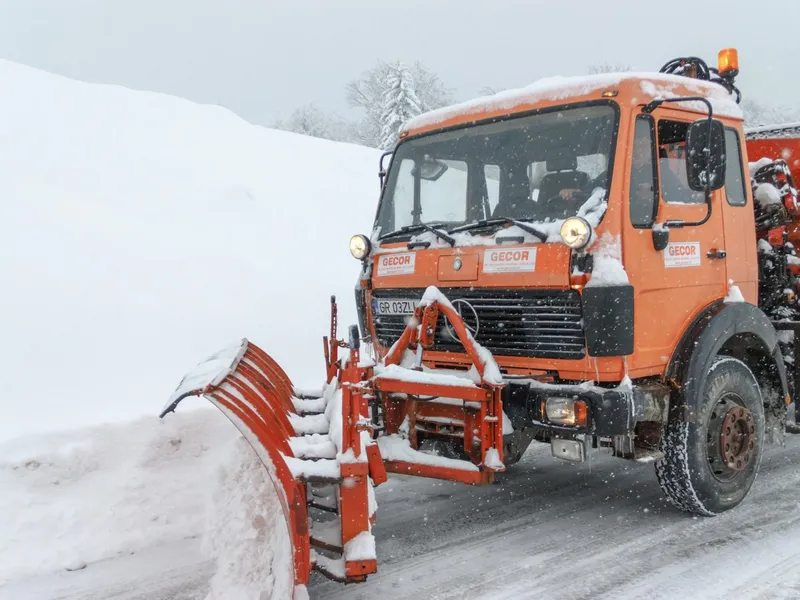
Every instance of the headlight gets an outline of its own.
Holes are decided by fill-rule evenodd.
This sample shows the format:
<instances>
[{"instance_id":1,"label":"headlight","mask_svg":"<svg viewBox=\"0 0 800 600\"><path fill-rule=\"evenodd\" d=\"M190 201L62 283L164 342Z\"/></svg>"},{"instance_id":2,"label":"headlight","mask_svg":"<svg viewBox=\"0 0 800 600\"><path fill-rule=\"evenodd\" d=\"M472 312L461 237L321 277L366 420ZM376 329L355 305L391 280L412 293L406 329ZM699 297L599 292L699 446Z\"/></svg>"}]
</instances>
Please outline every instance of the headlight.
<instances>
[{"instance_id":1,"label":"headlight","mask_svg":"<svg viewBox=\"0 0 800 600\"><path fill-rule=\"evenodd\" d=\"M552 397L546 399L545 410L548 421L556 424L585 426L588 421L588 407L584 401L572 398L556 397Z\"/></svg>"},{"instance_id":2,"label":"headlight","mask_svg":"<svg viewBox=\"0 0 800 600\"><path fill-rule=\"evenodd\" d=\"M564 221L561 227L560 234L563 241L569 247L577 250L585 247L591 239L592 229L588 222L584 219L580 217L570 217Z\"/></svg>"},{"instance_id":3,"label":"headlight","mask_svg":"<svg viewBox=\"0 0 800 600\"><path fill-rule=\"evenodd\" d=\"M359 234L351 237L349 245L352 256L360 261L366 258L370 251L370 241L366 236Z\"/></svg>"}]
</instances>

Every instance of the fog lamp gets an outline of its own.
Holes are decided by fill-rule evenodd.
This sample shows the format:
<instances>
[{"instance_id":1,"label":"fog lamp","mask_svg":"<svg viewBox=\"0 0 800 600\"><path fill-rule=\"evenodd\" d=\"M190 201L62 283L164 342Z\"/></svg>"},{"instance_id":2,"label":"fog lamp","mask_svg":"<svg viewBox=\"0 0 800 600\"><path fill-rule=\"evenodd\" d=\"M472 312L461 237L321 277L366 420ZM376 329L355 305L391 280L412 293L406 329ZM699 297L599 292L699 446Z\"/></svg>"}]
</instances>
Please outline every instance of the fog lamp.
<instances>
[{"instance_id":1,"label":"fog lamp","mask_svg":"<svg viewBox=\"0 0 800 600\"><path fill-rule=\"evenodd\" d=\"M570 217L564 221L561 227L560 233L563 243L574 250L582 249L588 244L591 239L592 229L589 223L584 219L580 217Z\"/></svg>"},{"instance_id":2,"label":"fog lamp","mask_svg":"<svg viewBox=\"0 0 800 600\"><path fill-rule=\"evenodd\" d=\"M581 400L577 400L573 398L557 397L551 397L546 400L545 410L548 421L556 424L569 425L586 425L588 412L586 403Z\"/></svg>"},{"instance_id":3,"label":"fog lamp","mask_svg":"<svg viewBox=\"0 0 800 600\"><path fill-rule=\"evenodd\" d=\"M353 257L359 260L366 258L370 250L370 241L366 236L359 234L351 237L349 245L350 251Z\"/></svg>"}]
</instances>

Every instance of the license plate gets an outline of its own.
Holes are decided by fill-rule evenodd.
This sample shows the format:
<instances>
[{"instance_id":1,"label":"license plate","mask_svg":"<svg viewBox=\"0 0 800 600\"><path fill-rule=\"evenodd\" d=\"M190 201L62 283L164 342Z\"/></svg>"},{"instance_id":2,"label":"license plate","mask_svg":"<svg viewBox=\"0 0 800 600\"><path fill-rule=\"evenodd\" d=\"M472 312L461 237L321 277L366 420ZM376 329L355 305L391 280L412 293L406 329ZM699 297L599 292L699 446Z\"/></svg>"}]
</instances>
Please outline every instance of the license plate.
<instances>
[{"instance_id":1,"label":"license plate","mask_svg":"<svg viewBox=\"0 0 800 600\"><path fill-rule=\"evenodd\" d=\"M392 315L412 315L419 302L418 300L390 299L375 299L373 302L374 313L381 316Z\"/></svg>"}]
</instances>

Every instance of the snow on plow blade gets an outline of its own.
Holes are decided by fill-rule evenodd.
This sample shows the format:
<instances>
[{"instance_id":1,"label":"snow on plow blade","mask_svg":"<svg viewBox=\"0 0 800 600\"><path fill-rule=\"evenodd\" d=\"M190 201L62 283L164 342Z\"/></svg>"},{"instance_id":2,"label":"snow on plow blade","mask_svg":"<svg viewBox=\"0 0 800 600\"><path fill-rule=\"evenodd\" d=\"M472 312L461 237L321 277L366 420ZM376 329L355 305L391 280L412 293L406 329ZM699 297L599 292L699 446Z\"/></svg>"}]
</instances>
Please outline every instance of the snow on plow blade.
<instances>
[{"instance_id":1,"label":"snow on plow blade","mask_svg":"<svg viewBox=\"0 0 800 600\"><path fill-rule=\"evenodd\" d=\"M161 414L162 418L174 410L183 399L190 396L204 396L232 421L259 456L278 492L292 542L295 589L304 589L313 567L334 580L346 582L363 581L367 575L376 571L375 543L371 531L375 505L370 474L377 483L385 479L377 448L366 431L355 436L342 426L343 415L350 422L361 420L361 397L333 376L318 396L297 393L289 377L271 357L245 338L204 360L183 378ZM316 520L316 512L335 516L330 520ZM337 373L345 381L349 372L344 369Z\"/></svg>"},{"instance_id":2,"label":"snow on plow blade","mask_svg":"<svg viewBox=\"0 0 800 600\"><path fill-rule=\"evenodd\" d=\"M386 481L387 471L475 484L491 484L496 473L506 469L503 462L502 401L503 378L490 352L476 342L453 306L434 286L426 290L414 315L395 344L377 365L371 360L361 360L358 327L350 327L349 344L336 338L337 309L334 297L331 301L331 334L324 339L327 382L319 394L300 394L278 363L246 338L212 355L184 377L160 414L163 418L188 396L205 396L234 423L259 456L275 486L288 524L292 548L295 590L303 590L312 568L339 582L360 582L377 570L375 541L371 531L377 507L372 486ZM460 370L425 370L424 355L433 345L438 318L447 318L472 364L475 380ZM421 451L417 425L443 420L450 424L450 438L460 440L464 450L462 458L435 456ZM349 347L349 356L339 360L339 349ZM448 399L447 405L428 401L433 398Z\"/></svg>"}]
</instances>

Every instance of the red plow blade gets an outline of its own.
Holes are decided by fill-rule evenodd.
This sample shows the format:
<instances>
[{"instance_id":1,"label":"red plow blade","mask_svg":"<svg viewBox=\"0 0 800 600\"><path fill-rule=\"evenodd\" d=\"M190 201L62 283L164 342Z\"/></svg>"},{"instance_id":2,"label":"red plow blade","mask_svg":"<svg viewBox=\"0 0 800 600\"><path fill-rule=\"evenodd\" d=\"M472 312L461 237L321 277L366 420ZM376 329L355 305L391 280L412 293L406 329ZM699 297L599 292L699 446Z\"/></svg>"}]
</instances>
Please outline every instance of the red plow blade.
<instances>
[{"instance_id":1,"label":"red plow blade","mask_svg":"<svg viewBox=\"0 0 800 600\"><path fill-rule=\"evenodd\" d=\"M334 377L325 387L320 397L299 397L289 377L271 357L246 338L208 358L185 376L161 413L161 418L173 411L182 400L190 396L204 396L231 420L259 456L277 490L292 540L295 586L305 586L313 567L334 579L346 582L361 581L376 571L375 546L371 531L375 507L369 468L381 467L372 476L380 482L385 478L381 461L370 461L368 455L377 455L377 449L365 431L365 437L348 435L348 429L341 424L363 419L358 393L353 394ZM332 520L320 521L310 518L310 511L337 515ZM346 368L340 375L349 375Z\"/></svg>"}]
</instances>

